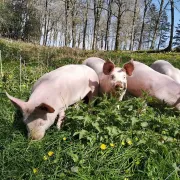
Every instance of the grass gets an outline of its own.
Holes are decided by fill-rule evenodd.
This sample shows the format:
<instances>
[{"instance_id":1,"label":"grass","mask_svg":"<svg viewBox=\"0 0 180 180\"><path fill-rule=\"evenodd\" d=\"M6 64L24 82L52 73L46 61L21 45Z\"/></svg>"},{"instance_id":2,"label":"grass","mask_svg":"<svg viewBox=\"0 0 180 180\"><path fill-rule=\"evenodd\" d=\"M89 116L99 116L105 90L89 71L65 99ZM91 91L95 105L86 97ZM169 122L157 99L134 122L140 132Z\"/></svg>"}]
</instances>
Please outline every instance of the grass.
<instances>
[{"instance_id":1,"label":"grass","mask_svg":"<svg viewBox=\"0 0 180 180\"><path fill-rule=\"evenodd\" d=\"M124 101L120 102L113 98L101 97L87 105L81 102L68 108L66 112L66 119L61 130L59 132L54 125L48 130L44 138L40 141L30 141L27 137L26 127L22 122L22 116L20 112L15 110L4 93L6 89L12 95L25 100L29 97L30 91L33 84L42 74L65 64L78 63L90 56L97 56L105 59L110 58L118 65L121 65L131 58L145 63L149 65L156 59L168 59L173 64L180 68L180 55L176 53L156 54L144 53L122 52L82 51L78 49L62 48L50 48L37 46L30 44L24 44L20 42L7 42L7 40L0 40L0 48L2 51L3 73L0 83L0 174L1 180L20 179L45 179L92 180L96 179L101 180L167 180L176 180L180 179L180 112L172 108L154 101L150 97L138 98L127 95ZM22 77L20 85L19 61L20 55L22 58ZM103 150L100 148L103 143L107 147ZM47 155L50 151L54 152L52 156Z\"/></svg>"}]
</instances>

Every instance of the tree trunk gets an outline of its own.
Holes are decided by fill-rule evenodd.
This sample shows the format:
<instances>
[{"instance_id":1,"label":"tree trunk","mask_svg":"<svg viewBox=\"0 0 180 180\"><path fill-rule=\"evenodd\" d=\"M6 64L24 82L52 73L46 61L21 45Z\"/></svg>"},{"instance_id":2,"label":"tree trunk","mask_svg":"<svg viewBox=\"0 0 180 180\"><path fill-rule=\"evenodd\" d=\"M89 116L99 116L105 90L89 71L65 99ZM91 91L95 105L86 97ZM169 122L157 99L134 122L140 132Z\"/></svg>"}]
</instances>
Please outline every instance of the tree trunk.
<instances>
[{"instance_id":1,"label":"tree trunk","mask_svg":"<svg viewBox=\"0 0 180 180\"><path fill-rule=\"evenodd\" d=\"M160 36L158 44L158 48L157 49L159 50L161 42L162 30L160 32Z\"/></svg>"},{"instance_id":2,"label":"tree trunk","mask_svg":"<svg viewBox=\"0 0 180 180\"><path fill-rule=\"evenodd\" d=\"M115 50L118 50L119 48L119 46L120 42L119 44L120 34L120 30L121 16L121 8L120 5L118 11L117 24L116 32L115 45Z\"/></svg>"},{"instance_id":3,"label":"tree trunk","mask_svg":"<svg viewBox=\"0 0 180 180\"><path fill-rule=\"evenodd\" d=\"M97 41L96 43L97 37L96 39L97 33L97 12L95 12L99 10L96 10L97 6L96 4L96 0L94 0L94 24L93 37L92 50L94 50L96 45L97 45Z\"/></svg>"},{"instance_id":4,"label":"tree trunk","mask_svg":"<svg viewBox=\"0 0 180 180\"><path fill-rule=\"evenodd\" d=\"M129 9L126 8L126 3L127 3L126 1L118 0L119 1L115 1L118 7L117 23L116 31L115 44L115 48L113 49L117 50L119 49L120 41L120 37L121 23L121 18L124 13L125 12Z\"/></svg>"},{"instance_id":5,"label":"tree trunk","mask_svg":"<svg viewBox=\"0 0 180 180\"><path fill-rule=\"evenodd\" d=\"M68 31L67 33L68 29L68 15L69 11L68 13L69 9L69 0L65 0L65 46L67 46L68 42Z\"/></svg>"},{"instance_id":6,"label":"tree trunk","mask_svg":"<svg viewBox=\"0 0 180 180\"><path fill-rule=\"evenodd\" d=\"M80 48L81 38L81 33L79 31L78 40L78 48Z\"/></svg>"},{"instance_id":7,"label":"tree trunk","mask_svg":"<svg viewBox=\"0 0 180 180\"><path fill-rule=\"evenodd\" d=\"M163 50L165 51L168 52L166 51L171 51L172 49L173 38L174 24L174 0L170 0L171 8L171 27L170 38L168 47Z\"/></svg>"},{"instance_id":8,"label":"tree trunk","mask_svg":"<svg viewBox=\"0 0 180 180\"><path fill-rule=\"evenodd\" d=\"M105 50L107 50L108 52L109 48L109 31L111 23L112 10L111 9L111 1L113 0L109 0L108 5L108 14L106 27L105 40Z\"/></svg>"},{"instance_id":9,"label":"tree trunk","mask_svg":"<svg viewBox=\"0 0 180 180\"><path fill-rule=\"evenodd\" d=\"M86 38L87 27L88 17L88 12L89 4L87 0L87 4L85 14L85 18L83 32L83 50L87 49L86 48L85 46Z\"/></svg>"},{"instance_id":10,"label":"tree trunk","mask_svg":"<svg viewBox=\"0 0 180 180\"><path fill-rule=\"evenodd\" d=\"M139 51L141 49L142 43L143 34L145 22L144 21L146 16L147 8L147 2L148 1L144 0L145 4L143 16L143 20L141 30L139 43L138 48Z\"/></svg>"},{"instance_id":11,"label":"tree trunk","mask_svg":"<svg viewBox=\"0 0 180 180\"><path fill-rule=\"evenodd\" d=\"M76 44L76 24L74 20L72 20L72 47L74 48ZM74 18L73 17L73 19L74 19Z\"/></svg>"},{"instance_id":12,"label":"tree trunk","mask_svg":"<svg viewBox=\"0 0 180 180\"><path fill-rule=\"evenodd\" d=\"M150 49L154 49L156 36L157 34L158 29L160 20L162 14L162 10L164 2L164 0L161 0L160 8L157 19L156 19L154 32L153 35L152 41Z\"/></svg>"},{"instance_id":13,"label":"tree trunk","mask_svg":"<svg viewBox=\"0 0 180 180\"><path fill-rule=\"evenodd\" d=\"M101 35L101 50L103 50L104 42L104 35Z\"/></svg>"},{"instance_id":14,"label":"tree trunk","mask_svg":"<svg viewBox=\"0 0 180 180\"><path fill-rule=\"evenodd\" d=\"M103 1L102 0L98 0L98 4L97 5L96 0L94 0L94 28L93 37L92 50L98 49L97 48L97 39L99 28L100 15L102 10L102 5Z\"/></svg>"},{"instance_id":15,"label":"tree trunk","mask_svg":"<svg viewBox=\"0 0 180 180\"><path fill-rule=\"evenodd\" d=\"M49 16L50 18L50 13L49 11L47 18L49 18L45 20L47 21L46 24L46 28L45 41L45 45L47 45L47 41L48 35L50 29L49 28L50 20Z\"/></svg>"},{"instance_id":16,"label":"tree trunk","mask_svg":"<svg viewBox=\"0 0 180 180\"><path fill-rule=\"evenodd\" d=\"M45 3L45 10L44 23L44 28L43 41L43 45L46 45L47 41L46 43L47 40L46 38L47 36L47 10L48 4L48 0L46 0Z\"/></svg>"},{"instance_id":17,"label":"tree trunk","mask_svg":"<svg viewBox=\"0 0 180 180\"><path fill-rule=\"evenodd\" d=\"M72 6L71 15L72 15L71 19L72 17L72 47L74 48L76 44L76 25L75 18L77 14L76 9L76 0L72 0L71 2Z\"/></svg>"},{"instance_id":18,"label":"tree trunk","mask_svg":"<svg viewBox=\"0 0 180 180\"><path fill-rule=\"evenodd\" d=\"M131 34L131 38L130 43L129 50L133 50L134 38L134 31L136 18L137 6L137 0L135 0L134 11L133 20Z\"/></svg>"}]
</instances>

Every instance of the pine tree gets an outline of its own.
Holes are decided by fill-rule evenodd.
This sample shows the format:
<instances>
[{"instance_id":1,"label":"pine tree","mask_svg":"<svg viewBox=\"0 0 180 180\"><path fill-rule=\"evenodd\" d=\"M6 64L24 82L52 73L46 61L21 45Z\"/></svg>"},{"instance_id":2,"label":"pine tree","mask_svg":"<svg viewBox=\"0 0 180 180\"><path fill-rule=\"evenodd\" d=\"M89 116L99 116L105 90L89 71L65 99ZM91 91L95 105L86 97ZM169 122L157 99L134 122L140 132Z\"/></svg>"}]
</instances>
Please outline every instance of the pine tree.
<instances>
[{"instance_id":1,"label":"pine tree","mask_svg":"<svg viewBox=\"0 0 180 180\"><path fill-rule=\"evenodd\" d=\"M167 40L169 37L167 34L169 34L170 28L170 23L168 21L168 17L166 12L165 9L162 13L162 15L160 19L159 28L159 35L158 33L159 38L158 49L158 51L160 47L165 47L165 44Z\"/></svg>"},{"instance_id":2,"label":"pine tree","mask_svg":"<svg viewBox=\"0 0 180 180\"><path fill-rule=\"evenodd\" d=\"M173 39L175 39L175 42L173 42L174 47L175 46L180 46L180 22L176 28L175 26L176 30L175 33L176 33ZM179 19L179 21L180 21L180 20Z\"/></svg>"}]
</instances>

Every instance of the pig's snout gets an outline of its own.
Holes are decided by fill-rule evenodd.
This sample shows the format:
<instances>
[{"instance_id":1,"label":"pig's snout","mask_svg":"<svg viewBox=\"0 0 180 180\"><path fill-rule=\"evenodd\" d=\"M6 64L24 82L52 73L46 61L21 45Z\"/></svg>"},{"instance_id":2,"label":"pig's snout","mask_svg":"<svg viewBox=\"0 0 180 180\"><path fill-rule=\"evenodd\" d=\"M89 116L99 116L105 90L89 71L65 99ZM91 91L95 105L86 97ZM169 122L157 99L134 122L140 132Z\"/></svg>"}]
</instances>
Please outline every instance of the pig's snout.
<instances>
[{"instance_id":1,"label":"pig's snout","mask_svg":"<svg viewBox=\"0 0 180 180\"><path fill-rule=\"evenodd\" d=\"M126 89L126 83L118 83L115 85L115 89L118 90Z\"/></svg>"},{"instance_id":2,"label":"pig's snout","mask_svg":"<svg viewBox=\"0 0 180 180\"><path fill-rule=\"evenodd\" d=\"M30 131L32 132L28 134L30 135L28 135L30 139L35 140L40 140L44 137L45 133L43 132L36 132Z\"/></svg>"}]
</instances>

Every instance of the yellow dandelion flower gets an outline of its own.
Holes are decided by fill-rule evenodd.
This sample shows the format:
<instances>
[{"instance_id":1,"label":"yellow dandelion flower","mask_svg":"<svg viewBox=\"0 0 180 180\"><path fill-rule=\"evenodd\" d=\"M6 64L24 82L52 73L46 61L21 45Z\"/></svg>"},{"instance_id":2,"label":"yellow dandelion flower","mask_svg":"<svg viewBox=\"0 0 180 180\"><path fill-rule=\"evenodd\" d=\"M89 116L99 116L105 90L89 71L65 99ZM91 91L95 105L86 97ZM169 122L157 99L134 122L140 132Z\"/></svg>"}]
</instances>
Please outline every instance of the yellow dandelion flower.
<instances>
[{"instance_id":1,"label":"yellow dandelion flower","mask_svg":"<svg viewBox=\"0 0 180 180\"><path fill-rule=\"evenodd\" d=\"M125 145L125 141L123 140L121 143L122 147L123 146Z\"/></svg>"},{"instance_id":2,"label":"yellow dandelion flower","mask_svg":"<svg viewBox=\"0 0 180 180\"><path fill-rule=\"evenodd\" d=\"M48 156L51 156L49 157L53 156L54 152L53 151L49 151L48 154Z\"/></svg>"},{"instance_id":3,"label":"yellow dandelion flower","mask_svg":"<svg viewBox=\"0 0 180 180\"><path fill-rule=\"evenodd\" d=\"M65 142L67 138L65 137L63 139Z\"/></svg>"},{"instance_id":4,"label":"yellow dandelion flower","mask_svg":"<svg viewBox=\"0 0 180 180\"><path fill-rule=\"evenodd\" d=\"M33 168L33 172L35 175L38 171L38 169L37 168Z\"/></svg>"},{"instance_id":5,"label":"yellow dandelion flower","mask_svg":"<svg viewBox=\"0 0 180 180\"><path fill-rule=\"evenodd\" d=\"M128 145L132 145L133 144L131 140L129 140L127 141Z\"/></svg>"},{"instance_id":6,"label":"yellow dandelion flower","mask_svg":"<svg viewBox=\"0 0 180 180\"><path fill-rule=\"evenodd\" d=\"M44 159L46 161L48 158L45 154L43 157L43 161Z\"/></svg>"},{"instance_id":7,"label":"yellow dandelion flower","mask_svg":"<svg viewBox=\"0 0 180 180\"><path fill-rule=\"evenodd\" d=\"M113 147L116 145L112 143L111 144L110 142L110 146Z\"/></svg>"},{"instance_id":8,"label":"yellow dandelion flower","mask_svg":"<svg viewBox=\"0 0 180 180\"><path fill-rule=\"evenodd\" d=\"M100 148L103 150L105 150L107 148L105 144L101 144Z\"/></svg>"},{"instance_id":9,"label":"yellow dandelion flower","mask_svg":"<svg viewBox=\"0 0 180 180\"><path fill-rule=\"evenodd\" d=\"M129 178L124 178L124 180L129 180Z\"/></svg>"}]
</instances>

